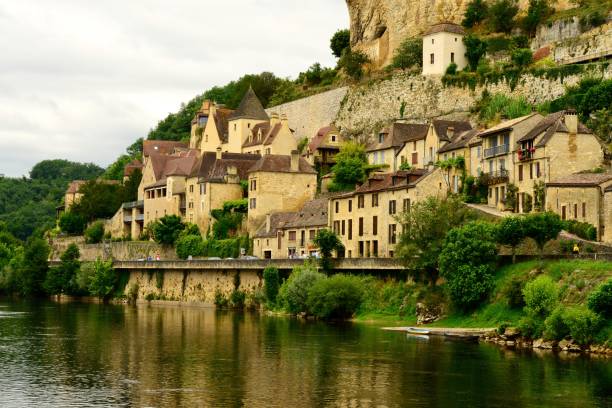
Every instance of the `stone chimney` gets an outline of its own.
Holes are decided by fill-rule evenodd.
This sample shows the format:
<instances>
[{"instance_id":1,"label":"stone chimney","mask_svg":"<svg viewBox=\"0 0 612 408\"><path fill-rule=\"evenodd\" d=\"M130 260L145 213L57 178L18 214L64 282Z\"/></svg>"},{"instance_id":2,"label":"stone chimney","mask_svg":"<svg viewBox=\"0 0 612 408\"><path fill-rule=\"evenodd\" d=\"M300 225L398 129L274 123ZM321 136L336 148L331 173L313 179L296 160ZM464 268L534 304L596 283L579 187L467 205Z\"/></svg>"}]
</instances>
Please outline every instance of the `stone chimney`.
<instances>
[{"instance_id":1,"label":"stone chimney","mask_svg":"<svg viewBox=\"0 0 612 408\"><path fill-rule=\"evenodd\" d=\"M209 113L211 106L211 101L207 99L208 100L204 100L204 101L202 104L201 110L205 113Z\"/></svg>"},{"instance_id":2,"label":"stone chimney","mask_svg":"<svg viewBox=\"0 0 612 408\"><path fill-rule=\"evenodd\" d=\"M272 112L270 115L270 126L273 126L280 122L279 114L276 112Z\"/></svg>"},{"instance_id":3,"label":"stone chimney","mask_svg":"<svg viewBox=\"0 0 612 408\"><path fill-rule=\"evenodd\" d=\"M221 147L217 147L216 152L216 160L221 160L222 158L222 151Z\"/></svg>"},{"instance_id":4,"label":"stone chimney","mask_svg":"<svg viewBox=\"0 0 612 408\"><path fill-rule=\"evenodd\" d=\"M454 127L449 126L447 129L447 136L450 140L451 139L454 137L455 130Z\"/></svg>"},{"instance_id":5,"label":"stone chimney","mask_svg":"<svg viewBox=\"0 0 612 408\"><path fill-rule=\"evenodd\" d=\"M288 119L286 115L287 114L281 114L280 116L280 120L281 124L285 125L285 123L288 127Z\"/></svg>"},{"instance_id":6,"label":"stone chimney","mask_svg":"<svg viewBox=\"0 0 612 408\"><path fill-rule=\"evenodd\" d=\"M291 172L298 172L299 170L299 164L300 156L298 151L296 150L292 150L291 153L291 164L290 168Z\"/></svg>"},{"instance_id":7,"label":"stone chimney","mask_svg":"<svg viewBox=\"0 0 612 408\"><path fill-rule=\"evenodd\" d=\"M240 183L240 179L238 173L237 167L235 166L229 166L227 167L226 178L226 182L229 184L238 184Z\"/></svg>"},{"instance_id":8,"label":"stone chimney","mask_svg":"<svg viewBox=\"0 0 612 408\"><path fill-rule=\"evenodd\" d=\"M268 213L266 216L266 233L269 233L271 228L271 215Z\"/></svg>"},{"instance_id":9,"label":"stone chimney","mask_svg":"<svg viewBox=\"0 0 612 408\"><path fill-rule=\"evenodd\" d=\"M578 130L578 118L576 113L575 110L567 110L565 113L564 117L564 121L566 126L567 127L570 134L577 134Z\"/></svg>"}]
</instances>

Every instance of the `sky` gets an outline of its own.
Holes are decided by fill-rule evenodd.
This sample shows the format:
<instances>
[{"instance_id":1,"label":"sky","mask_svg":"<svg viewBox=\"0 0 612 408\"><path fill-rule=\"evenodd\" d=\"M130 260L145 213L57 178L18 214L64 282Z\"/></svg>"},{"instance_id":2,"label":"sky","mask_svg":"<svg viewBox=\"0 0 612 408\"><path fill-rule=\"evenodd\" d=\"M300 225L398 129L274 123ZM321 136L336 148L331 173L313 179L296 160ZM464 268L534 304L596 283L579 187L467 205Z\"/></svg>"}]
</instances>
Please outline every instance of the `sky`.
<instances>
[{"instance_id":1,"label":"sky","mask_svg":"<svg viewBox=\"0 0 612 408\"><path fill-rule=\"evenodd\" d=\"M27 176L32 166L43 159L65 159L82 162L93 162L103 167L111 163L138 137L146 137L148 130L169 113L177 111L181 104L215 85L222 85L247 73L270 71L279 76L294 78L314 62L327 66L336 65L328 45L333 32L350 24L345 0L127 0L84 1L80 0L0 0L0 174L10 177Z\"/></svg>"}]
</instances>

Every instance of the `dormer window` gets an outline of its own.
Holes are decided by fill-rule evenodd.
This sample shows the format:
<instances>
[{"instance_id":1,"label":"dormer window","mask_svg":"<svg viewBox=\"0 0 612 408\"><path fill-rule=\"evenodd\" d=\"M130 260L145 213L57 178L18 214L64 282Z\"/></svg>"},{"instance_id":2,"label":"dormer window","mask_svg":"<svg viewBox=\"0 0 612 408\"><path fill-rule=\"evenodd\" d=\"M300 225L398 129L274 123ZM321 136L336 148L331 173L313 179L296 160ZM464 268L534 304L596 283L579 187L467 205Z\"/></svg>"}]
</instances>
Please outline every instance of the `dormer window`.
<instances>
[{"instance_id":1,"label":"dormer window","mask_svg":"<svg viewBox=\"0 0 612 408\"><path fill-rule=\"evenodd\" d=\"M384 133L380 133L378 138L378 142L381 143L385 142L384 141Z\"/></svg>"},{"instance_id":2,"label":"dormer window","mask_svg":"<svg viewBox=\"0 0 612 408\"><path fill-rule=\"evenodd\" d=\"M336 142L336 135L331 135L331 140L332 142Z\"/></svg>"}]
</instances>

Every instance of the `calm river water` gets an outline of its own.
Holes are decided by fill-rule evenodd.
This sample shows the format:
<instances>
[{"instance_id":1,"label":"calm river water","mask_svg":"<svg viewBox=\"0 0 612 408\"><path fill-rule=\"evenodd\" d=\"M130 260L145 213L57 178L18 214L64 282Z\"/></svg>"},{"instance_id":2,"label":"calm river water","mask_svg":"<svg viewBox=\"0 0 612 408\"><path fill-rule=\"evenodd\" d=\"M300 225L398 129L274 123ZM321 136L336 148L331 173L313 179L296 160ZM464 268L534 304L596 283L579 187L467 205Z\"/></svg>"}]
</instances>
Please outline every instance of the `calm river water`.
<instances>
[{"instance_id":1,"label":"calm river water","mask_svg":"<svg viewBox=\"0 0 612 408\"><path fill-rule=\"evenodd\" d=\"M547 354L505 351L493 346L410 338L399 332L386 332L375 326L359 324L328 324L196 308L106 306L89 304L9 303L0 301L0 407L136 406L253 407L397 407L401 406L448 407L580 407L612 405L612 361L582 357L562 358Z\"/></svg>"}]
</instances>

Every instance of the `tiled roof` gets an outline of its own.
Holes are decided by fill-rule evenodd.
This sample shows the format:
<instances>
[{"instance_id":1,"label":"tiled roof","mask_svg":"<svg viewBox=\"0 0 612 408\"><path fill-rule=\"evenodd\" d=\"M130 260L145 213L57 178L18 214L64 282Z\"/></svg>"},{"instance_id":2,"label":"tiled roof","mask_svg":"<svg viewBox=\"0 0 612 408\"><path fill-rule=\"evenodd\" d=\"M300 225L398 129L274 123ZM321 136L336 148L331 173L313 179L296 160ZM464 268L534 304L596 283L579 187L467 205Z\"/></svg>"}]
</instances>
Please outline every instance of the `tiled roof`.
<instances>
[{"instance_id":1,"label":"tiled roof","mask_svg":"<svg viewBox=\"0 0 612 408\"><path fill-rule=\"evenodd\" d=\"M249 169L249 173L258 171L267 172L291 172L291 156L285 155L264 155ZM299 160L299 173L317 174L316 172L308 163L304 158L300 157Z\"/></svg>"},{"instance_id":2,"label":"tiled roof","mask_svg":"<svg viewBox=\"0 0 612 408\"><path fill-rule=\"evenodd\" d=\"M438 150L438 153L442 153L447 152L461 148L467 147L472 139L474 139L478 132L478 129L473 129L466 131L456 135L451 141Z\"/></svg>"},{"instance_id":3,"label":"tiled roof","mask_svg":"<svg viewBox=\"0 0 612 408\"><path fill-rule=\"evenodd\" d=\"M407 171L398 171L394 173L376 173L370 176L368 180L351 192L338 195L338 197L351 197L360 194L370 193L382 191L387 191L414 187L423 178L431 173L431 172L425 169L412 169Z\"/></svg>"},{"instance_id":4,"label":"tiled roof","mask_svg":"<svg viewBox=\"0 0 612 408\"><path fill-rule=\"evenodd\" d=\"M272 127L269 126L271 125L267 122L255 125L251 131L252 137L251 141L247 140L244 142L243 147L250 147L260 145L271 145L282 129L282 123L277 123ZM260 129L262 134L261 138L258 138L259 133Z\"/></svg>"},{"instance_id":5,"label":"tiled roof","mask_svg":"<svg viewBox=\"0 0 612 408\"><path fill-rule=\"evenodd\" d=\"M612 180L612 173L577 173L562 177L554 180L546 184L548 188L549 187L593 187Z\"/></svg>"},{"instance_id":6,"label":"tiled roof","mask_svg":"<svg viewBox=\"0 0 612 408\"><path fill-rule=\"evenodd\" d=\"M272 213L270 216L270 229L271 230L267 231L267 221L262 224L254 236L255 238L276 237L278 230L281 229L296 216L297 213L293 212L286 212L284 213Z\"/></svg>"},{"instance_id":7,"label":"tiled roof","mask_svg":"<svg viewBox=\"0 0 612 408\"><path fill-rule=\"evenodd\" d=\"M531 114L527 115L517 118L510 120L504 121L493 127L480 132L478 136L480 137L484 137L505 131L512 131L513 127L522 122L540 115L536 113Z\"/></svg>"},{"instance_id":8,"label":"tiled roof","mask_svg":"<svg viewBox=\"0 0 612 408\"><path fill-rule=\"evenodd\" d=\"M462 26L452 23L440 23L431 26L423 35L429 35L441 32L446 32L458 34L465 35L465 31Z\"/></svg>"},{"instance_id":9,"label":"tiled roof","mask_svg":"<svg viewBox=\"0 0 612 408\"><path fill-rule=\"evenodd\" d=\"M340 148L337 145L331 146L324 143L326 140L327 135L331 132L338 132L337 128L332 125L319 129L317 133L309 143L309 151L314 152L320 147L327 147Z\"/></svg>"},{"instance_id":10,"label":"tiled roof","mask_svg":"<svg viewBox=\"0 0 612 408\"><path fill-rule=\"evenodd\" d=\"M150 155L150 162L152 166L155 179L158 180L162 178L164 174L164 171L166 163L171 157L170 155L154 153Z\"/></svg>"},{"instance_id":11,"label":"tiled roof","mask_svg":"<svg viewBox=\"0 0 612 408\"><path fill-rule=\"evenodd\" d=\"M143 166L142 162L138 159L134 159L124 167L124 176L128 177L128 176L132 175L134 171L138 169L142 170Z\"/></svg>"},{"instance_id":12,"label":"tiled roof","mask_svg":"<svg viewBox=\"0 0 612 408\"><path fill-rule=\"evenodd\" d=\"M66 193L69 194L74 194L79 192L81 186L85 184L88 181L82 180L75 180L71 182L70 182L67 189Z\"/></svg>"},{"instance_id":13,"label":"tiled roof","mask_svg":"<svg viewBox=\"0 0 612 408\"><path fill-rule=\"evenodd\" d=\"M260 155L248 154L241 154L242 157L238 158L224 158L215 161L207 176L203 176L205 181L222 180L228 175L228 167L235 167L240 180L244 180L248 178L248 172L255 162L260 159Z\"/></svg>"},{"instance_id":14,"label":"tiled roof","mask_svg":"<svg viewBox=\"0 0 612 408\"><path fill-rule=\"evenodd\" d=\"M427 124L410 124L397 122L392 124L390 128L383 129L380 133L386 134L382 143L378 143L378 134L377 137L377 141L369 144L367 151L371 151L384 150L392 148L399 149L407 142L425 139L429 128Z\"/></svg>"},{"instance_id":15,"label":"tiled roof","mask_svg":"<svg viewBox=\"0 0 612 408\"><path fill-rule=\"evenodd\" d=\"M186 157L170 157L166 164L164 168L164 176L168 177L171 176L190 176L195 166L197 161L197 157L193 156Z\"/></svg>"},{"instance_id":16,"label":"tiled roof","mask_svg":"<svg viewBox=\"0 0 612 408\"><path fill-rule=\"evenodd\" d=\"M445 141L449 141L448 132L449 128L453 128L453 134L455 135L473 129L470 123L466 121L435 120L434 119L432 123L438 136L439 140Z\"/></svg>"},{"instance_id":17,"label":"tiled roof","mask_svg":"<svg viewBox=\"0 0 612 408\"><path fill-rule=\"evenodd\" d=\"M176 148L187 148L189 143L177 141L149 140L145 140L143 143L143 156L147 157L154 153L161 154L172 154Z\"/></svg>"},{"instance_id":18,"label":"tiled roof","mask_svg":"<svg viewBox=\"0 0 612 408\"><path fill-rule=\"evenodd\" d=\"M545 117L530 130L527 134L520 138L517 142L522 142L535 139L544 132L543 138L538 143L536 147L544 147L556 132L564 133L568 133L569 131L564 121L566 112L561 111L550 114ZM578 121L578 134L590 134L591 132L588 128Z\"/></svg>"},{"instance_id":19,"label":"tiled roof","mask_svg":"<svg viewBox=\"0 0 612 408\"><path fill-rule=\"evenodd\" d=\"M328 198L320 198L306 202L301 210L296 213L292 220L289 220L286 225L286 228L318 227L327 225L328 217Z\"/></svg>"},{"instance_id":20,"label":"tiled roof","mask_svg":"<svg viewBox=\"0 0 612 408\"><path fill-rule=\"evenodd\" d=\"M215 111L213 116L219 137L222 143L227 143L229 131L228 119L235 111L225 108L217 108Z\"/></svg>"},{"instance_id":21,"label":"tiled roof","mask_svg":"<svg viewBox=\"0 0 612 408\"><path fill-rule=\"evenodd\" d=\"M233 114L229 116L229 120L243 119L266 120L270 120L264 109L260 101L251 87L250 86L237 109Z\"/></svg>"}]
</instances>

